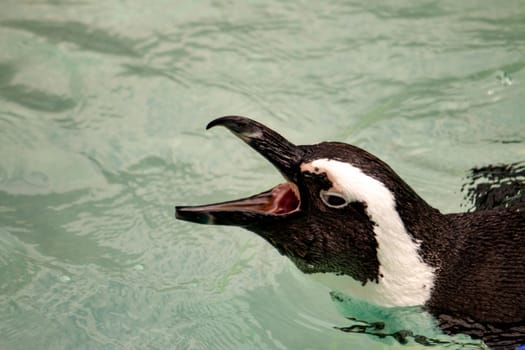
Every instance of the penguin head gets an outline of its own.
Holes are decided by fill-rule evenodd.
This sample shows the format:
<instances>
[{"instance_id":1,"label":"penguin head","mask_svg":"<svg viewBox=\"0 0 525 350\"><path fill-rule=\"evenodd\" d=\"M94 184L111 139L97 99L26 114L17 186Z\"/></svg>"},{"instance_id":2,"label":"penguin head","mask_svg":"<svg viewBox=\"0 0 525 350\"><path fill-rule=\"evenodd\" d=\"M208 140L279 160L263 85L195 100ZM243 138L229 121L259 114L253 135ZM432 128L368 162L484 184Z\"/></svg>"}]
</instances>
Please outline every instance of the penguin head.
<instances>
[{"instance_id":1,"label":"penguin head","mask_svg":"<svg viewBox=\"0 0 525 350\"><path fill-rule=\"evenodd\" d=\"M349 276L363 285L369 282L377 282L382 276L378 244L389 235L404 228L395 203L400 198L410 205L418 201L415 194L389 166L373 155L355 146L338 142L325 142L313 145L295 145L264 125L248 118L235 116L217 118L208 124L207 129L216 126L224 126L272 163L287 180L267 191L242 199L206 205L176 207L176 218L196 223L239 226L256 233L271 244L282 254L288 257L305 273L330 273Z\"/></svg>"}]
</instances>

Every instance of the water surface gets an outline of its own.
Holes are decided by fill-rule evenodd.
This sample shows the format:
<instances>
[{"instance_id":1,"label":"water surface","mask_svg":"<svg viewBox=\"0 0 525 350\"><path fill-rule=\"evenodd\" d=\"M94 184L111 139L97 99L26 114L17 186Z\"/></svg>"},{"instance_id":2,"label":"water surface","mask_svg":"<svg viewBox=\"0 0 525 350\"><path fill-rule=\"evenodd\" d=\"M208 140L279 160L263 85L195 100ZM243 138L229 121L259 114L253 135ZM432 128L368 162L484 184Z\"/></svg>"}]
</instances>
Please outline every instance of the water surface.
<instances>
[{"instance_id":1,"label":"water surface","mask_svg":"<svg viewBox=\"0 0 525 350\"><path fill-rule=\"evenodd\" d=\"M524 160L525 7L522 1L367 2L239 1L50 1L6 2L0 15L0 349L374 349L407 348L394 342L333 329L348 324L329 297L329 290L311 281L261 239L240 229L192 225L174 220L174 205L214 202L260 192L282 180L269 164L224 130L203 131L205 124L215 117L227 114L248 115L275 128L295 143L311 143L330 140L349 142L371 151L389 163L425 199L444 212L463 210L460 188L467 170L474 166Z\"/></svg>"}]
</instances>

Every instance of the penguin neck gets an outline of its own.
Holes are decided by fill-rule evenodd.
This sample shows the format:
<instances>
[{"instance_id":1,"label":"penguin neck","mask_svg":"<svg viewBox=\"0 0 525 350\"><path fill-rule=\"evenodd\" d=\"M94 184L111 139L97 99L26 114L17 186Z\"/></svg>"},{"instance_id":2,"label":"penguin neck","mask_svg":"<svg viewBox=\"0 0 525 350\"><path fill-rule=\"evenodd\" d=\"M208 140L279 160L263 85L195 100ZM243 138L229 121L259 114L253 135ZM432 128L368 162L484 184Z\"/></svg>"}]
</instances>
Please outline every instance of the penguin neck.
<instances>
[{"instance_id":1,"label":"penguin neck","mask_svg":"<svg viewBox=\"0 0 525 350\"><path fill-rule=\"evenodd\" d=\"M439 210L431 206L421 197L405 182L400 177L393 190L395 194L395 208L405 228L405 230L414 241L418 243L419 247L418 252L426 263L435 268L441 267L441 253L447 250L453 240L451 238L455 235L455 231L452 227L450 216L442 214Z\"/></svg>"},{"instance_id":2,"label":"penguin neck","mask_svg":"<svg viewBox=\"0 0 525 350\"><path fill-rule=\"evenodd\" d=\"M379 301L385 306L406 306L423 305L430 299L440 259L432 253L432 246L436 240L431 240L429 245L428 236L436 236L435 227L441 227L444 216L428 204L400 179L399 183L405 192L400 198L399 192L389 192L391 201L385 201L385 210L375 213L371 207L370 216L375 223L374 232L378 245L377 256L380 263L380 279L378 285L372 287L378 291L375 292L387 298ZM385 192L389 189L385 187Z\"/></svg>"}]
</instances>

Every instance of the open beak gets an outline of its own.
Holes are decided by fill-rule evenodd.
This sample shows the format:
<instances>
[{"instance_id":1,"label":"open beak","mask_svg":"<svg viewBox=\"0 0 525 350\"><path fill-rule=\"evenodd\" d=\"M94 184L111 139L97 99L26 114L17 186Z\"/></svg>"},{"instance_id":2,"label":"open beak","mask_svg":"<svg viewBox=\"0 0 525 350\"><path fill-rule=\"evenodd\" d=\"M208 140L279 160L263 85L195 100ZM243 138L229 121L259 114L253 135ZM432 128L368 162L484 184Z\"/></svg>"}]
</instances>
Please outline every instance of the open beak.
<instances>
[{"instance_id":1,"label":"open beak","mask_svg":"<svg viewBox=\"0 0 525 350\"><path fill-rule=\"evenodd\" d=\"M296 184L302 155L301 149L287 140L276 132L261 124L248 118L237 116L226 116L214 120L207 125L206 129L219 125L224 126L267 159L280 171L287 182L278 185L267 191L246 198L213 204L194 206L177 206L175 214L177 219L204 224L231 225L246 227L259 224L261 220L279 218L300 211L300 195Z\"/></svg>"}]
</instances>

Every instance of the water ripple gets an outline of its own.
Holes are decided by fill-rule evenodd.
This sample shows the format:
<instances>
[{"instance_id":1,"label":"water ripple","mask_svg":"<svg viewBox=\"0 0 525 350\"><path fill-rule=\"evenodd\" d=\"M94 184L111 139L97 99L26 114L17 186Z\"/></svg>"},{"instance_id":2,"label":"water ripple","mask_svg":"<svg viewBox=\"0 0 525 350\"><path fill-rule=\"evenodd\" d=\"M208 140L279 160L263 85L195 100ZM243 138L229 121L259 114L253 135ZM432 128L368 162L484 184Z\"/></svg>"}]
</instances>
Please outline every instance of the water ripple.
<instances>
[{"instance_id":1,"label":"water ripple","mask_svg":"<svg viewBox=\"0 0 525 350\"><path fill-rule=\"evenodd\" d=\"M0 22L0 26L11 28L28 32L54 42L65 42L74 44L83 49L106 54L133 57L140 57L141 53L135 48L138 42L134 40L120 36L114 35L104 30L92 27L83 23L71 21L65 22L24 19L17 19L15 20L5 20Z\"/></svg>"}]
</instances>

